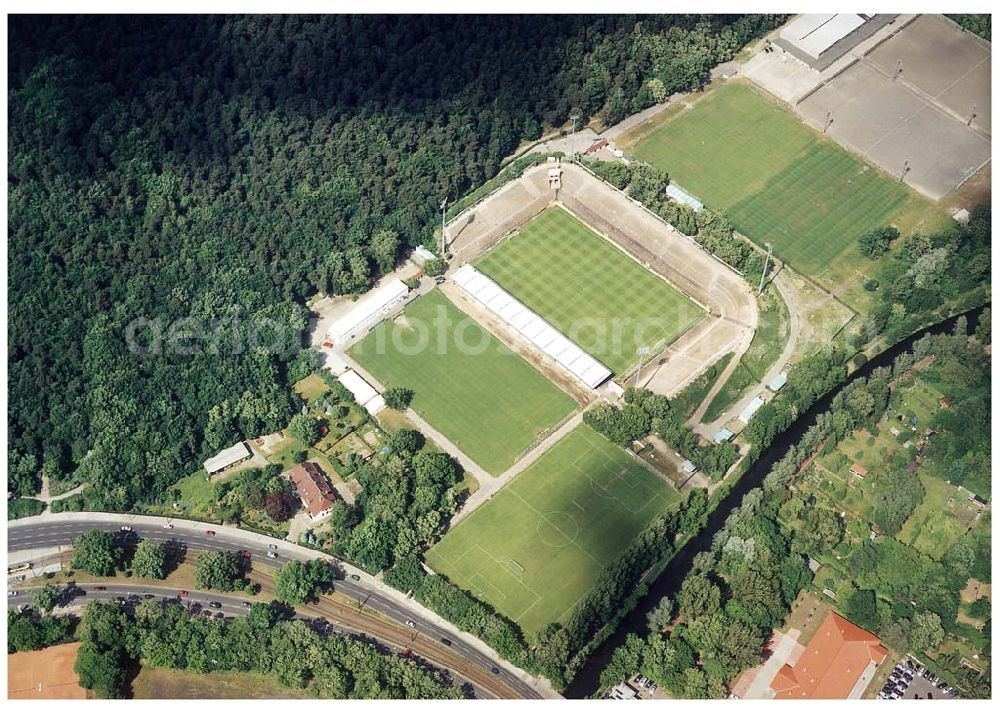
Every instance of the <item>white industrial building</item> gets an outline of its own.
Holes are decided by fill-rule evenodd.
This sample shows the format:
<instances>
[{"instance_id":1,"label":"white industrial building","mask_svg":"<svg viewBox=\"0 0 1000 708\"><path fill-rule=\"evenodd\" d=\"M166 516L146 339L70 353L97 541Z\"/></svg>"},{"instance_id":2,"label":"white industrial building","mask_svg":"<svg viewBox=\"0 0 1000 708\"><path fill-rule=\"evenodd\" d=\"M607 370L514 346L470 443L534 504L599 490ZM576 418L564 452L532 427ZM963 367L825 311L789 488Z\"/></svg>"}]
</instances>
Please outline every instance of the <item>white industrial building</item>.
<instances>
[{"instance_id":1,"label":"white industrial building","mask_svg":"<svg viewBox=\"0 0 1000 708\"><path fill-rule=\"evenodd\" d=\"M393 279L370 291L360 298L346 314L333 322L328 331L328 339L339 345L345 345L353 338L381 321L392 308L403 300L408 293L408 288L401 280Z\"/></svg>"},{"instance_id":2,"label":"white industrial building","mask_svg":"<svg viewBox=\"0 0 1000 708\"><path fill-rule=\"evenodd\" d=\"M780 32L780 38L814 59L818 59L822 53L828 49L836 42L842 39L865 23L866 19L858 14L842 14L826 13L824 14L803 14L787 24Z\"/></svg>"},{"instance_id":3,"label":"white industrial building","mask_svg":"<svg viewBox=\"0 0 1000 708\"><path fill-rule=\"evenodd\" d=\"M387 406L382 395L356 372L352 369L348 369L338 376L338 380L354 397L356 402L367 410L371 415L375 415Z\"/></svg>"},{"instance_id":4,"label":"white industrial building","mask_svg":"<svg viewBox=\"0 0 1000 708\"><path fill-rule=\"evenodd\" d=\"M245 442L240 442L230 447L224 449L203 463L204 469L211 475L218 473L232 465L247 459L252 456L252 452Z\"/></svg>"},{"instance_id":5,"label":"white industrial building","mask_svg":"<svg viewBox=\"0 0 1000 708\"><path fill-rule=\"evenodd\" d=\"M611 371L504 290L492 280L467 264L458 269L452 277L455 283L495 315L501 318L537 349L553 360L588 388L596 388L611 376Z\"/></svg>"}]
</instances>

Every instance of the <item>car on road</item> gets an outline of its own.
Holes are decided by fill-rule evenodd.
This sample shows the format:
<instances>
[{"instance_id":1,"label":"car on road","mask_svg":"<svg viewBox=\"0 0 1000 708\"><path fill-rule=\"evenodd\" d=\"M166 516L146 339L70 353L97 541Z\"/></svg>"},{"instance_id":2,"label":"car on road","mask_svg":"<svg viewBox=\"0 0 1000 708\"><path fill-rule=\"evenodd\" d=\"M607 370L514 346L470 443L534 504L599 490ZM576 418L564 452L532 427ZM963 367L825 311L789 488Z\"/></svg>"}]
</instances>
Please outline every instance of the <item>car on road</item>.
<instances>
[{"instance_id":1,"label":"car on road","mask_svg":"<svg viewBox=\"0 0 1000 708\"><path fill-rule=\"evenodd\" d=\"M212 530L206 530L206 535L212 537L216 535L216 532Z\"/></svg>"},{"instance_id":2,"label":"car on road","mask_svg":"<svg viewBox=\"0 0 1000 708\"><path fill-rule=\"evenodd\" d=\"M268 558L273 559L277 558L277 554L273 551L268 551L267 556Z\"/></svg>"},{"instance_id":3,"label":"car on road","mask_svg":"<svg viewBox=\"0 0 1000 708\"><path fill-rule=\"evenodd\" d=\"M490 672L495 675L499 675L500 672L498 668L494 666L490 668Z\"/></svg>"},{"instance_id":4,"label":"car on road","mask_svg":"<svg viewBox=\"0 0 1000 708\"><path fill-rule=\"evenodd\" d=\"M163 524L163 528L166 529L172 529L174 528L173 524L172 524L168 522Z\"/></svg>"},{"instance_id":5,"label":"car on road","mask_svg":"<svg viewBox=\"0 0 1000 708\"><path fill-rule=\"evenodd\" d=\"M277 545L272 543L273 544L268 544L268 548L274 550L278 549L277 548Z\"/></svg>"},{"instance_id":6,"label":"car on road","mask_svg":"<svg viewBox=\"0 0 1000 708\"><path fill-rule=\"evenodd\" d=\"M143 595L144 599L154 599L156 596L153 594L147 593Z\"/></svg>"},{"instance_id":7,"label":"car on road","mask_svg":"<svg viewBox=\"0 0 1000 708\"><path fill-rule=\"evenodd\" d=\"M446 646L452 646L453 642L449 639L445 637L444 637L440 639L441 643L445 645Z\"/></svg>"},{"instance_id":8,"label":"car on road","mask_svg":"<svg viewBox=\"0 0 1000 708\"><path fill-rule=\"evenodd\" d=\"M244 608L250 608L252 607L252 603L248 601L245 601L241 603Z\"/></svg>"},{"instance_id":9,"label":"car on road","mask_svg":"<svg viewBox=\"0 0 1000 708\"><path fill-rule=\"evenodd\" d=\"M104 586L95 586L94 589L96 591L106 591L106 587Z\"/></svg>"},{"instance_id":10,"label":"car on road","mask_svg":"<svg viewBox=\"0 0 1000 708\"><path fill-rule=\"evenodd\" d=\"M243 549L245 550L240 551L240 556L243 558L249 559L251 557L251 553L249 550Z\"/></svg>"},{"instance_id":11,"label":"car on road","mask_svg":"<svg viewBox=\"0 0 1000 708\"><path fill-rule=\"evenodd\" d=\"M409 627L414 628L416 623L412 620L406 620L405 624Z\"/></svg>"},{"instance_id":12,"label":"car on road","mask_svg":"<svg viewBox=\"0 0 1000 708\"><path fill-rule=\"evenodd\" d=\"M119 529L123 532L130 532L132 531L132 527L127 525L124 525Z\"/></svg>"},{"instance_id":13,"label":"car on road","mask_svg":"<svg viewBox=\"0 0 1000 708\"><path fill-rule=\"evenodd\" d=\"M178 597L185 597L189 594L187 590L179 590L177 594Z\"/></svg>"},{"instance_id":14,"label":"car on road","mask_svg":"<svg viewBox=\"0 0 1000 708\"><path fill-rule=\"evenodd\" d=\"M19 594L17 590L11 590L9 591L8 592L8 597L15 597Z\"/></svg>"},{"instance_id":15,"label":"car on road","mask_svg":"<svg viewBox=\"0 0 1000 708\"><path fill-rule=\"evenodd\" d=\"M444 283L446 279L444 276L439 275L434 278L435 283L440 284Z\"/></svg>"},{"instance_id":16,"label":"car on road","mask_svg":"<svg viewBox=\"0 0 1000 708\"><path fill-rule=\"evenodd\" d=\"M225 618L225 614L222 612L217 612L215 615L215 619L220 620L226 619Z\"/></svg>"},{"instance_id":17,"label":"car on road","mask_svg":"<svg viewBox=\"0 0 1000 708\"><path fill-rule=\"evenodd\" d=\"M217 609L221 608L222 606L221 602L216 601L212 601L208 603L210 607Z\"/></svg>"},{"instance_id":18,"label":"car on road","mask_svg":"<svg viewBox=\"0 0 1000 708\"><path fill-rule=\"evenodd\" d=\"M356 574L353 574L349 576L352 581L360 581L361 577L360 576Z\"/></svg>"}]
</instances>

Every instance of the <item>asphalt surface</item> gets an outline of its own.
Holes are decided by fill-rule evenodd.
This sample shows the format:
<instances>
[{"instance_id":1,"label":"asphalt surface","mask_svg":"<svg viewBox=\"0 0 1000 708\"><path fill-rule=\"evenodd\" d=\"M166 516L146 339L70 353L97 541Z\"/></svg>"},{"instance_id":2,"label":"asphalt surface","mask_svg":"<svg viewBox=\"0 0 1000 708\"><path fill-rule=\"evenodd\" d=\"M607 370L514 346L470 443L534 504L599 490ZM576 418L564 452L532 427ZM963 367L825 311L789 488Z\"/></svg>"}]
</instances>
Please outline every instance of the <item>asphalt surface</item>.
<instances>
[{"instance_id":1,"label":"asphalt surface","mask_svg":"<svg viewBox=\"0 0 1000 708\"><path fill-rule=\"evenodd\" d=\"M358 602L363 607L375 611L394 622L373 629L371 615L341 606L335 615L345 630L353 633L360 630L397 647L403 646L429 661L449 670L477 688L477 693L485 693L504 698L542 698L541 694L454 633L421 621L393 598L380 594L378 586L364 580L355 581L348 578L333 583L335 591ZM210 536L200 529L164 528L161 523L144 522L141 517L133 517L129 522L132 542L142 538L161 542L181 542L188 551L250 551L252 563L258 567L279 568L286 560L307 558L305 550L299 558L282 543L279 558L267 558L268 545L274 540L262 535L254 535L260 542L250 543L226 537L224 527L218 527L217 536ZM8 527L8 553L36 548L43 549L71 545L78 535L93 530L120 533L122 523L107 521L62 521L56 516L39 523ZM84 600L113 598L134 593L163 595L165 588L138 590L136 585L107 585L108 590L101 593L89 591ZM220 595L210 599L223 603L225 613L245 611L240 600ZM189 589L188 601L201 601L209 597L209 593ZM327 598L322 598L316 607L318 616L328 614L321 609L337 604ZM7 604L22 604L26 600L14 597ZM414 622L412 629L406 622Z\"/></svg>"}]
</instances>

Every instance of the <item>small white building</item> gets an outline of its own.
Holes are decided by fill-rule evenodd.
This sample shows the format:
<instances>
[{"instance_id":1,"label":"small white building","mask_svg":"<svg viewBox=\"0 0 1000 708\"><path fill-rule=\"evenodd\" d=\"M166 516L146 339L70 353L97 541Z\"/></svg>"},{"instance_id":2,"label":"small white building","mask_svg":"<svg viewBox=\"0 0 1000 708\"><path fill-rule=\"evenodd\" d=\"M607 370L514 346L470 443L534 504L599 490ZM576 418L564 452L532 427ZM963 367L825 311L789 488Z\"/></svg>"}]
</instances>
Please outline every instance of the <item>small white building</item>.
<instances>
[{"instance_id":1,"label":"small white building","mask_svg":"<svg viewBox=\"0 0 1000 708\"><path fill-rule=\"evenodd\" d=\"M681 468L682 472L686 474L693 474L697 470L697 466L694 462L689 459L685 459L682 463Z\"/></svg>"},{"instance_id":2,"label":"small white building","mask_svg":"<svg viewBox=\"0 0 1000 708\"><path fill-rule=\"evenodd\" d=\"M211 475L218 473L231 466L249 458L252 456L252 452L245 442L241 442L223 450L207 460L203 464L204 469Z\"/></svg>"},{"instance_id":3,"label":"small white building","mask_svg":"<svg viewBox=\"0 0 1000 708\"><path fill-rule=\"evenodd\" d=\"M749 403L739 415L739 419L746 425L753 416L765 403L764 399L759 396L757 396Z\"/></svg>"},{"instance_id":4,"label":"small white building","mask_svg":"<svg viewBox=\"0 0 1000 708\"><path fill-rule=\"evenodd\" d=\"M788 376L787 371L783 371L771 379L767 384L767 388L774 392L778 392L787 384Z\"/></svg>"},{"instance_id":5,"label":"small white building","mask_svg":"<svg viewBox=\"0 0 1000 708\"><path fill-rule=\"evenodd\" d=\"M364 332L381 321L391 309L405 298L409 291L406 285L400 280L394 279L368 292L357 301L346 314L333 322L328 331L328 338L337 345L347 344L352 338Z\"/></svg>"},{"instance_id":6,"label":"small white building","mask_svg":"<svg viewBox=\"0 0 1000 708\"><path fill-rule=\"evenodd\" d=\"M431 261L436 259L436 255L422 245L418 245L410 255L410 260L418 266L423 266L426 262Z\"/></svg>"},{"instance_id":7,"label":"small white building","mask_svg":"<svg viewBox=\"0 0 1000 708\"><path fill-rule=\"evenodd\" d=\"M676 184L672 182L666 188L665 192L666 196L674 201L682 203L690 207L697 212L703 211L704 205L699 200Z\"/></svg>"}]
</instances>

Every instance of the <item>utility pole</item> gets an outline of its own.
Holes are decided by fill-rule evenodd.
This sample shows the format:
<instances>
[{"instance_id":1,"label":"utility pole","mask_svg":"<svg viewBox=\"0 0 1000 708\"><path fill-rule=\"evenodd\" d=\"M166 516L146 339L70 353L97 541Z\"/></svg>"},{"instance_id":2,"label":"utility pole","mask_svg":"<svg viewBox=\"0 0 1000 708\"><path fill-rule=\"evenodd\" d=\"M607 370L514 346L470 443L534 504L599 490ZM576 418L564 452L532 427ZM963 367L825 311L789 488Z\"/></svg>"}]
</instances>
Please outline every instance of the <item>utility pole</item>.
<instances>
[{"instance_id":1,"label":"utility pole","mask_svg":"<svg viewBox=\"0 0 1000 708\"><path fill-rule=\"evenodd\" d=\"M762 293L763 288L772 252L772 245L769 243L765 243L767 251L758 290L758 294Z\"/></svg>"},{"instance_id":2,"label":"utility pole","mask_svg":"<svg viewBox=\"0 0 1000 708\"><path fill-rule=\"evenodd\" d=\"M903 71L902 65L902 61L899 59L897 59L896 66L896 70L893 77L894 82L902 73Z\"/></svg>"},{"instance_id":3,"label":"utility pole","mask_svg":"<svg viewBox=\"0 0 1000 708\"><path fill-rule=\"evenodd\" d=\"M637 369L636 376L635 387L638 388L639 386L639 379L642 367L643 367L643 358L650 353L650 348L645 346L639 346L636 351L637 355L641 358L639 360L639 365Z\"/></svg>"},{"instance_id":4,"label":"utility pole","mask_svg":"<svg viewBox=\"0 0 1000 708\"><path fill-rule=\"evenodd\" d=\"M969 118L967 122L967 126L971 126L972 121L976 118L976 111L977 105L973 104L971 113Z\"/></svg>"},{"instance_id":5,"label":"utility pole","mask_svg":"<svg viewBox=\"0 0 1000 708\"><path fill-rule=\"evenodd\" d=\"M578 114L574 114L570 116L573 121L573 129L571 141L571 151L570 160L572 161L575 157L575 138L577 126L577 121L581 116Z\"/></svg>"},{"instance_id":6,"label":"utility pole","mask_svg":"<svg viewBox=\"0 0 1000 708\"><path fill-rule=\"evenodd\" d=\"M446 251L447 243L445 233L445 224L447 201L448 201L446 196L441 203L440 207L442 216L441 227L441 258L444 259Z\"/></svg>"},{"instance_id":7,"label":"utility pole","mask_svg":"<svg viewBox=\"0 0 1000 708\"><path fill-rule=\"evenodd\" d=\"M909 170L909 160L905 158L904 162L903 169L900 175L899 182L902 183L906 174Z\"/></svg>"},{"instance_id":8,"label":"utility pole","mask_svg":"<svg viewBox=\"0 0 1000 708\"><path fill-rule=\"evenodd\" d=\"M826 133L829 127L832 122L832 111L827 111L825 120L824 124L823 133Z\"/></svg>"}]
</instances>

